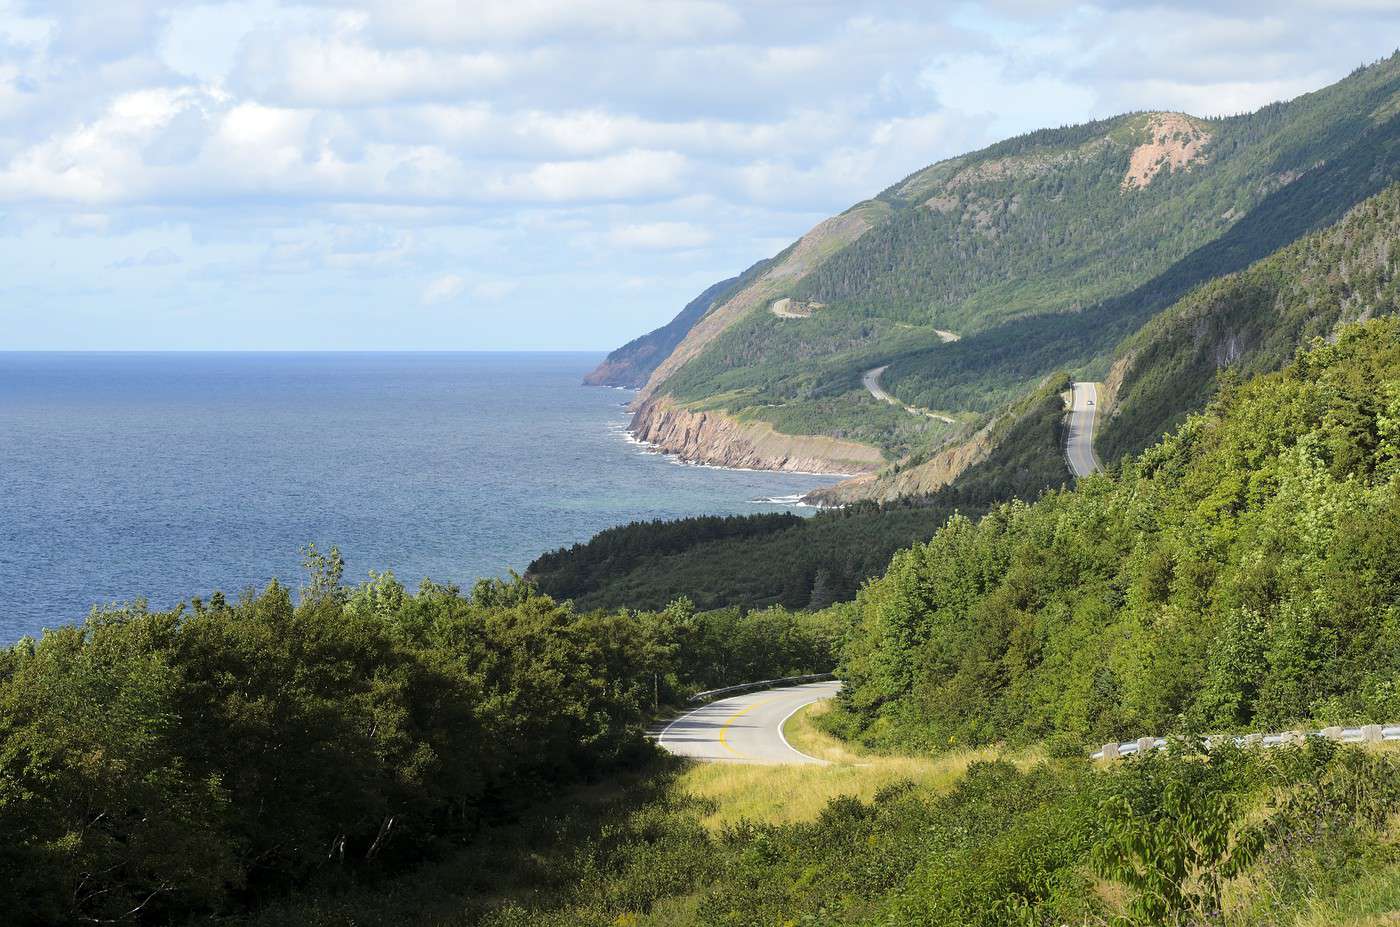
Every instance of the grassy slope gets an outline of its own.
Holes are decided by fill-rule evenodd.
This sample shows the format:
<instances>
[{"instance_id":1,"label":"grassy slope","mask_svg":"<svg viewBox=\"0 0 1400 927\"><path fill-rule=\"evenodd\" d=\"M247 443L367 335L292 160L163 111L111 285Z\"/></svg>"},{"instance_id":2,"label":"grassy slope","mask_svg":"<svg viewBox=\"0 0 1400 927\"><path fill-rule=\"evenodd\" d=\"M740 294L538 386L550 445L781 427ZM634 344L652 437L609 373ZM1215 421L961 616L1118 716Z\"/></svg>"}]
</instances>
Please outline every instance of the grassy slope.
<instances>
[{"instance_id":1,"label":"grassy slope","mask_svg":"<svg viewBox=\"0 0 1400 927\"><path fill-rule=\"evenodd\" d=\"M1036 751L999 763L996 750L961 751L936 758L874 755L836 741L799 715L788 729L806 748L856 762L818 769L660 763L644 773L580 789L438 862L369 886L324 890L318 895L271 906L243 923L261 927L423 923L501 927L697 927L701 925L934 923L958 925L1006 924L1008 908L1041 923L1100 924L1127 914L1133 890L1093 874L1092 848L1110 841L1099 803L1108 796L1129 796L1145 822L1160 814L1166 783L1189 783L1194 792L1230 796L1243 813L1226 822L1233 831L1252 825L1265 835L1266 853L1224 884L1224 914L1237 927L1373 927L1393 923L1400 906L1400 865L1396 862L1397 796L1382 783L1395 770L1379 755L1314 755L1294 750L1226 757L1211 765L1187 760L1118 763L1092 770L1084 760L1048 761ZM1321 800L1300 819L1289 803L1300 791Z\"/></svg>"}]
</instances>

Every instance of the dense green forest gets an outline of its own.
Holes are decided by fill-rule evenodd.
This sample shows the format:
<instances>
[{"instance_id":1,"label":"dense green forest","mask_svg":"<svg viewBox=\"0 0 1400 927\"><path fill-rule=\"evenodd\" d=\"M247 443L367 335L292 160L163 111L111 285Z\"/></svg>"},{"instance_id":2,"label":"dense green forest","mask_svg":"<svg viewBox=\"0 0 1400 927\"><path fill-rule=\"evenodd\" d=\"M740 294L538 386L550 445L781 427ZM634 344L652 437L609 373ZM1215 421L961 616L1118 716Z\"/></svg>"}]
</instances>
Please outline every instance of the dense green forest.
<instances>
[{"instance_id":1,"label":"dense green forest","mask_svg":"<svg viewBox=\"0 0 1400 927\"><path fill-rule=\"evenodd\" d=\"M641 737L645 721L687 692L750 679L829 670L834 660L834 633L826 616L772 612L698 614L684 601L656 613L581 614L518 582L481 581L469 594L428 582L410 593L389 574L345 589L339 557L311 550L309 583L298 601L280 584L230 602L219 596L164 613L134 607L94 612L84 625L51 631L0 653L0 911L0 923L11 925L117 921L167 922L185 915L233 911L330 878L377 875L434 857L563 786L635 766L651 752Z\"/></svg>"},{"instance_id":2,"label":"dense green forest","mask_svg":"<svg viewBox=\"0 0 1400 927\"><path fill-rule=\"evenodd\" d=\"M1396 312L1397 302L1396 270L1400 257L1400 185L1393 185L1355 208L1338 224L1300 241L1242 271L1204 285L1160 315L1118 350L1129 362L1113 413L1096 444L1107 460L1141 450L1204 405L1215 390L1218 373L1227 369L1234 379L1245 379L1283 367L1299 345L1330 333L1339 323Z\"/></svg>"},{"instance_id":3,"label":"dense green forest","mask_svg":"<svg viewBox=\"0 0 1400 927\"><path fill-rule=\"evenodd\" d=\"M1400 322L1383 320L1343 328L1334 344L1317 343L1283 371L1223 391L1210 406L1141 457L1126 459L1112 476L1092 477L1032 504L1007 503L980 520L954 518L929 542L896 555L885 577L861 591L841 664L845 732L877 743L934 745L1067 737L1083 744L1150 732L1215 730L1400 717L1400 388Z\"/></svg>"}]
</instances>

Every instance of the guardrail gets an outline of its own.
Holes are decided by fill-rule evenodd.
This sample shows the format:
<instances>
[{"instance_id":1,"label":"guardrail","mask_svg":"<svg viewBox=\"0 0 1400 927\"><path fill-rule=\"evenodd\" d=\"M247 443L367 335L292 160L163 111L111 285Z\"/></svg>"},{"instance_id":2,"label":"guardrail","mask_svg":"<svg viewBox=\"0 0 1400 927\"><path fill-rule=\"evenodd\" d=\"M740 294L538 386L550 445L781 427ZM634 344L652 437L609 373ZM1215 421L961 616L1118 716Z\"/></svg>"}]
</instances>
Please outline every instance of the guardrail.
<instances>
[{"instance_id":1,"label":"guardrail","mask_svg":"<svg viewBox=\"0 0 1400 927\"><path fill-rule=\"evenodd\" d=\"M725 695L776 687L782 685L791 685L830 680L835 679L834 674L825 673L765 680L698 692L689 697L688 702L697 702Z\"/></svg>"},{"instance_id":2,"label":"guardrail","mask_svg":"<svg viewBox=\"0 0 1400 927\"><path fill-rule=\"evenodd\" d=\"M1317 731L1288 731L1266 734L1228 735L1211 735L1203 738L1203 744L1208 750L1219 743L1230 741L1241 747L1259 746L1270 747L1303 742L1309 737L1320 737L1341 743L1376 743L1400 740L1400 724L1388 725L1373 724L1354 727L1333 726ZM1111 760L1150 750L1165 749L1169 739L1157 737L1143 737L1136 741L1106 744L1090 758L1096 760Z\"/></svg>"}]
</instances>

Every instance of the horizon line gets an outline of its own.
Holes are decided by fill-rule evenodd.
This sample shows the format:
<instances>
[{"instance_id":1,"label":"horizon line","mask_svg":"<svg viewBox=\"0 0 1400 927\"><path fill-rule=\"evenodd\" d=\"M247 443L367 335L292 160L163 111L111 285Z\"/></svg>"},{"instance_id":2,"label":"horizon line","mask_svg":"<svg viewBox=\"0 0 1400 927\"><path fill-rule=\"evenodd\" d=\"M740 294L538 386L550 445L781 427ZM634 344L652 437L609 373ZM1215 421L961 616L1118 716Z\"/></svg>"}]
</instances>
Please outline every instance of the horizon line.
<instances>
[{"instance_id":1,"label":"horizon line","mask_svg":"<svg viewBox=\"0 0 1400 927\"><path fill-rule=\"evenodd\" d=\"M0 355L15 354L557 354L610 353L610 348L354 348L0 348Z\"/></svg>"}]
</instances>

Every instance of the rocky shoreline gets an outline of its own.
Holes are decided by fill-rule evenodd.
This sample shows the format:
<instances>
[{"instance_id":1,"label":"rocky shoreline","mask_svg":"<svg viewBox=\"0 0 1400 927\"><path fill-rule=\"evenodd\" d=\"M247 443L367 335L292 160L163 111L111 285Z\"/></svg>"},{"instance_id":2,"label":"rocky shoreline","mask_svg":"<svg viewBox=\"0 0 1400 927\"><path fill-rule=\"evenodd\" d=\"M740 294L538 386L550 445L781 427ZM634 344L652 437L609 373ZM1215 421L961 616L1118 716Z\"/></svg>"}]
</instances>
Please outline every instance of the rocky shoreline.
<instances>
[{"instance_id":1,"label":"rocky shoreline","mask_svg":"<svg viewBox=\"0 0 1400 927\"><path fill-rule=\"evenodd\" d=\"M635 410L628 431L636 440L688 463L734 468L839 475L873 474L884 466L885 460L878 448L852 441L822 436L785 435L764 422L741 422L720 411L690 411L665 396L653 396L642 401Z\"/></svg>"}]
</instances>

